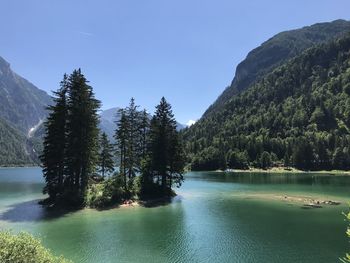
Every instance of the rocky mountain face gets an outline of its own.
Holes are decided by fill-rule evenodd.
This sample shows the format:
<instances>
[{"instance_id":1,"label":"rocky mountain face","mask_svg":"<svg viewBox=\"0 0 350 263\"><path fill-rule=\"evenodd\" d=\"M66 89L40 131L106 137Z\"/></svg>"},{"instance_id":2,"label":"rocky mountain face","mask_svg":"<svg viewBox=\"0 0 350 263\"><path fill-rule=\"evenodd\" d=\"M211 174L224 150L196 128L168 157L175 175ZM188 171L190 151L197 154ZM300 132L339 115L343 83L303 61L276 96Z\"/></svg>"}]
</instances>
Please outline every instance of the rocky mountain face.
<instances>
[{"instance_id":1,"label":"rocky mountain face","mask_svg":"<svg viewBox=\"0 0 350 263\"><path fill-rule=\"evenodd\" d=\"M249 52L246 58L237 66L235 75L230 86L228 86L218 98L206 111L203 116L204 119L214 112L220 111L224 105L232 99L232 97L247 89L255 82L261 80L263 76L270 72L290 59L300 54L305 50L317 44L324 43L335 38L339 37L345 33L350 31L350 22L343 20L336 20L332 22L319 23L299 29L282 32L274 36L263 43L258 47Z\"/></svg>"},{"instance_id":2,"label":"rocky mountain face","mask_svg":"<svg viewBox=\"0 0 350 263\"><path fill-rule=\"evenodd\" d=\"M44 91L37 88L31 83L14 72L12 70L9 63L0 56L0 117L11 125L19 130L24 134L28 134L30 130L47 117L47 113L46 108L52 101L51 97Z\"/></svg>"}]
</instances>

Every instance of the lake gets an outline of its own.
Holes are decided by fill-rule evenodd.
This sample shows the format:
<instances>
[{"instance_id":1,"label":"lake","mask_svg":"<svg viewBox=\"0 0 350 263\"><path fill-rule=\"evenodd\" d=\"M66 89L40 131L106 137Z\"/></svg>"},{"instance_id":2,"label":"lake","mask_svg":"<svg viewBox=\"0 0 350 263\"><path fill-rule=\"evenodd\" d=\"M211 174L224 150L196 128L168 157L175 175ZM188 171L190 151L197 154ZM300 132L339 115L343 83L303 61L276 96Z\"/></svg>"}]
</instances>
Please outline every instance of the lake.
<instances>
[{"instance_id":1,"label":"lake","mask_svg":"<svg viewBox=\"0 0 350 263\"><path fill-rule=\"evenodd\" d=\"M342 213L348 211L347 204L350 200L350 176L303 174L260 174L238 173L198 172L186 173L184 186L177 190L178 195L171 204L152 208L139 207L114 209L103 211L87 209L72 213L54 215L46 212L37 202L43 196L41 192L43 185L41 170L37 168L0 168L0 228L16 231L24 230L42 238L44 245L48 247L57 255L61 254L75 262L241 262L245 263L264 262L335 262L350 249L347 237L345 236L346 224ZM326 205L321 208L305 209L301 203L273 198L274 196L287 196L310 197L341 201L340 205Z\"/></svg>"}]
</instances>

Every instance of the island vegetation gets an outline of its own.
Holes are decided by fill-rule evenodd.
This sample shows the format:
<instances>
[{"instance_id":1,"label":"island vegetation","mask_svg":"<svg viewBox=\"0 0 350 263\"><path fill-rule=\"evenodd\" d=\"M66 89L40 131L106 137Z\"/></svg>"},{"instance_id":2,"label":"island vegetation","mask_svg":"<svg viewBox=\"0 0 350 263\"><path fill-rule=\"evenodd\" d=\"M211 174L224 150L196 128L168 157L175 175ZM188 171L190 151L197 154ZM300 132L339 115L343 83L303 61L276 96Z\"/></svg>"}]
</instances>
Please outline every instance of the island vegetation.
<instances>
[{"instance_id":1,"label":"island vegetation","mask_svg":"<svg viewBox=\"0 0 350 263\"><path fill-rule=\"evenodd\" d=\"M185 161L183 149L179 134L176 129L176 121L172 112L171 106L163 96L151 120L145 110L140 111L132 98L128 107L120 110L121 118L116 124L115 139L116 143L114 145L110 143L106 134L99 131L98 126L98 110L101 104L95 97L91 87L79 68L70 75L64 75L59 90L55 92L54 104L48 108L50 114L45 124L46 130L43 153L41 158L46 184L43 191L49 197L41 203L49 206L100 207L115 205L132 200L146 200L158 198L169 198L176 194L172 190L173 186L182 186ZM118 165L118 171L114 171Z\"/></svg>"}]
</instances>

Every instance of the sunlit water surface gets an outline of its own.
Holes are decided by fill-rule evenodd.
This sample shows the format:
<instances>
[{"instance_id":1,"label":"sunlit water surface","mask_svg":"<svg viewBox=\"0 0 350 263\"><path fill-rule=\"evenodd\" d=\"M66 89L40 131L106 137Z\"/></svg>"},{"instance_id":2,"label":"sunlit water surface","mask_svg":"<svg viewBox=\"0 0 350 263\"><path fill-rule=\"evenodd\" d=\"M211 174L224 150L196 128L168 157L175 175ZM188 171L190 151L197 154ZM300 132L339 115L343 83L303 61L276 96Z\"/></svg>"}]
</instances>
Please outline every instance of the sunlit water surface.
<instances>
[{"instance_id":1,"label":"sunlit water surface","mask_svg":"<svg viewBox=\"0 0 350 263\"><path fill-rule=\"evenodd\" d=\"M248 174L199 172L186 174L183 187L177 190L178 196L168 205L150 208L138 207L113 209L105 211L86 210L65 214L50 214L36 203L43 197L41 190L44 185L40 168L1 168L0 173L0 228L16 231L24 230L42 238L44 244L57 255L61 254L75 262L241 262L245 263L262 262L336 262L350 248L345 234L346 224L342 213L348 211L347 204L350 199L350 176L301 174ZM317 209L303 209L301 204L263 197L276 195L308 196L341 201L341 206L327 206Z\"/></svg>"}]
</instances>

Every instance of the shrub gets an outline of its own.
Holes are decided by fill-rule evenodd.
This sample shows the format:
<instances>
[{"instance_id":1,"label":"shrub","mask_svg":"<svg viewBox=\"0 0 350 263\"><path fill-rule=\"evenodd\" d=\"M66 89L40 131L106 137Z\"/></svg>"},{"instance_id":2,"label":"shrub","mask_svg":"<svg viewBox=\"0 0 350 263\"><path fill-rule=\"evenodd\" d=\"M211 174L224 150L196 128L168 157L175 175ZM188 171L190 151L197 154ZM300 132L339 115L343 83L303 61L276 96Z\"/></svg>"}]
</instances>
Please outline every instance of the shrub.
<instances>
[{"instance_id":1,"label":"shrub","mask_svg":"<svg viewBox=\"0 0 350 263\"><path fill-rule=\"evenodd\" d=\"M90 207L101 208L118 204L120 204L123 199L127 199L127 195L122 187L122 182L121 177L115 175L100 183L91 185L87 192L86 201L86 205Z\"/></svg>"},{"instance_id":2,"label":"shrub","mask_svg":"<svg viewBox=\"0 0 350 263\"><path fill-rule=\"evenodd\" d=\"M0 262L5 263L67 263L72 261L65 260L63 257L56 257L47 249L42 245L40 240L35 238L31 235L23 232L16 235L6 231L4 232L0 232Z\"/></svg>"},{"instance_id":3,"label":"shrub","mask_svg":"<svg viewBox=\"0 0 350 263\"><path fill-rule=\"evenodd\" d=\"M346 258L341 259L342 262L347 263L349 262L350 263L350 253L347 253L345 257ZM350 236L350 225L347 229L347 232L346 232L349 238ZM346 217L349 222L350 222L350 212L349 212Z\"/></svg>"}]
</instances>

